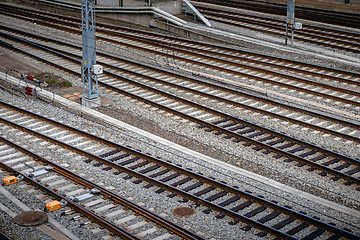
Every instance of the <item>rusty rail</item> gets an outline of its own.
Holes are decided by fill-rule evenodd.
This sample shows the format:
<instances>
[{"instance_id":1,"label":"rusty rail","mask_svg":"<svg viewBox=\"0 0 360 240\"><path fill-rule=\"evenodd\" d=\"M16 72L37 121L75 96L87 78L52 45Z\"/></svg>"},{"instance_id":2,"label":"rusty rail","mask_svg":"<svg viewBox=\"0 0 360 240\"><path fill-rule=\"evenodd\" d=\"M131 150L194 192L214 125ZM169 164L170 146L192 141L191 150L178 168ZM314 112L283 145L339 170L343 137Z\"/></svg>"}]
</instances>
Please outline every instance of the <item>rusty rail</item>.
<instances>
[{"instance_id":1,"label":"rusty rail","mask_svg":"<svg viewBox=\"0 0 360 240\"><path fill-rule=\"evenodd\" d=\"M46 165L53 167L53 171L54 171L86 187L92 189L94 188L99 190L101 194L115 202L124 206L129 209L167 229L177 235L190 240L204 240L203 238L158 215L104 188L72 172L49 160L44 158L37 154L1 136L0 135L0 140L22 152L38 161L39 161ZM72 201L29 177L25 174L23 174L16 170L12 171L20 175L24 176L26 180L39 187L53 196L57 198L66 200L72 208L84 214L91 219L94 219L98 224L103 225L110 231L121 237L128 239L141 239L120 228L104 218L88 210L84 207ZM12 168L0 162L1 166L11 171Z\"/></svg>"},{"instance_id":2,"label":"rusty rail","mask_svg":"<svg viewBox=\"0 0 360 240\"><path fill-rule=\"evenodd\" d=\"M317 163L299 157L295 155L257 141L240 135L236 133L198 119L153 102L104 83L99 83L103 86L125 95L126 95L161 109L172 113L194 122L198 123L202 126L204 126L222 133L228 136L245 141L272 152L275 152L281 155L305 164L311 166L312 168L321 170L325 173L329 173L347 180L351 183L360 184L360 179L353 177L352 176L327 167ZM318 147L314 145L274 131L240 119L200 105L167 93L160 91L139 83L133 83L151 91L155 91L157 93L187 104L223 117L223 118L247 124L260 130L287 140L307 147L334 157L338 158L356 165L360 164L358 160ZM124 78L108 71L104 72L110 76L123 80ZM64 57L74 62L80 63L80 61L67 56ZM79 76L79 74L68 70L70 72ZM56 53L54 50L48 49L53 52Z\"/></svg>"},{"instance_id":3,"label":"rusty rail","mask_svg":"<svg viewBox=\"0 0 360 240\"><path fill-rule=\"evenodd\" d=\"M206 206L210 209L229 216L235 219L235 221L242 221L247 223L250 225L272 234L283 239L297 239L292 236L242 215L215 204L179 189L166 184L142 174L139 173L128 168L107 160L104 158L92 154L75 147L59 141L55 139L7 120L0 117L0 121L26 132L45 139L48 141L61 146L96 161L128 174L139 179L139 180L148 182L152 185L155 185L170 192L178 194L200 205ZM217 181L211 179L201 175L168 163L167 167L171 165L172 169L180 170L191 176L195 177L201 181L205 181L212 185L219 186L227 191L231 191L239 197L244 196L249 199L263 205L268 206L290 216L295 216L303 221L312 222L310 223L321 228L325 228L335 233L349 238L358 236L338 228L334 226L320 221L303 214L279 205L272 202L245 192ZM146 159L156 160L159 164L160 160L152 157L146 154L128 148L125 150L136 154ZM109 141L92 135L91 138L101 139L101 140L109 144ZM55 123L58 125L66 126L65 125L58 122ZM76 130L82 134L87 134L80 130ZM54 120L47 119L47 121L55 122ZM67 126L67 128L75 129L75 128ZM25 112L29 111L21 110ZM116 145L113 142L112 145Z\"/></svg>"}]
</instances>

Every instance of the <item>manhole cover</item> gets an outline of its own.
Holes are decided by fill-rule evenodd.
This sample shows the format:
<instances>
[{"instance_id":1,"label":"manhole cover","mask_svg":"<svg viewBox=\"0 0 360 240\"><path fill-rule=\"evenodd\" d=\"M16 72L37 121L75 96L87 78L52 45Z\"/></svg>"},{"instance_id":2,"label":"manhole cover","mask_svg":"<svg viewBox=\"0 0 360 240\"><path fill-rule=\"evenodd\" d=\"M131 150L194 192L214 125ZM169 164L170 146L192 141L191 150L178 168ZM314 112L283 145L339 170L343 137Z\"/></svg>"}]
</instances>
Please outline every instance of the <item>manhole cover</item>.
<instances>
[{"instance_id":1,"label":"manhole cover","mask_svg":"<svg viewBox=\"0 0 360 240\"><path fill-rule=\"evenodd\" d=\"M179 217L189 217L195 214L195 210L189 207L180 207L173 210L174 215L178 216Z\"/></svg>"},{"instance_id":2,"label":"manhole cover","mask_svg":"<svg viewBox=\"0 0 360 240\"><path fill-rule=\"evenodd\" d=\"M39 211L26 211L28 212L24 212L16 216L15 215L14 222L22 226L32 226L39 225L47 221L48 217L46 213Z\"/></svg>"}]
</instances>

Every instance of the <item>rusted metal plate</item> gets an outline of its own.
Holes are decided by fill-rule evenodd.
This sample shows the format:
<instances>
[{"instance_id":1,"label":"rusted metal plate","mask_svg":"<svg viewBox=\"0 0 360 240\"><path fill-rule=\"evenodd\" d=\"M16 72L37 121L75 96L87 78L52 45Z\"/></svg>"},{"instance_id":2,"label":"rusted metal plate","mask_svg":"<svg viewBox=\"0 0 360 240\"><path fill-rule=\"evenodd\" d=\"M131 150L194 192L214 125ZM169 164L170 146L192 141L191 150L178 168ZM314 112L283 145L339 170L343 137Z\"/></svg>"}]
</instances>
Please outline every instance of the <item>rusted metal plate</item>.
<instances>
[{"instance_id":1,"label":"rusted metal plate","mask_svg":"<svg viewBox=\"0 0 360 240\"><path fill-rule=\"evenodd\" d=\"M179 217L189 217L195 214L195 210L189 207L180 207L178 208L177 208L173 210L173 214Z\"/></svg>"},{"instance_id":2,"label":"rusted metal plate","mask_svg":"<svg viewBox=\"0 0 360 240\"><path fill-rule=\"evenodd\" d=\"M48 220L48 217L46 213L39 211L29 211L21 213L14 217L14 222L22 226L36 226L41 224Z\"/></svg>"}]
</instances>

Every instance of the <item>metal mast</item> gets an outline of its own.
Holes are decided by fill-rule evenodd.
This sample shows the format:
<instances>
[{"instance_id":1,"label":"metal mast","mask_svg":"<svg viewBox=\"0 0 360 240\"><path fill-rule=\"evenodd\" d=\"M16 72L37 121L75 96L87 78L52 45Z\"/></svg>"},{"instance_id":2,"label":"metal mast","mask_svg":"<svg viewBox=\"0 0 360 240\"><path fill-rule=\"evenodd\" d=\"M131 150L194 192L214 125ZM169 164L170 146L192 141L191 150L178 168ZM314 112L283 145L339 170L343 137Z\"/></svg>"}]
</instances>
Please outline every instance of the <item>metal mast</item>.
<instances>
[{"instance_id":1,"label":"metal mast","mask_svg":"<svg viewBox=\"0 0 360 240\"><path fill-rule=\"evenodd\" d=\"M286 29L285 44L286 45L287 45L288 39L288 32L290 27L291 35L291 42L290 46L292 47L293 46L294 38L294 30L298 30L302 29L302 23L298 22L295 22L295 0L288 0L287 7Z\"/></svg>"},{"instance_id":2,"label":"metal mast","mask_svg":"<svg viewBox=\"0 0 360 240\"><path fill-rule=\"evenodd\" d=\"M81 4L82 22L82 71L83 93L83 105L88 105L88 101L99 99L98 84L97 75L99 72L95 70L94 66L100 66L96 64L96 54L95 31L95 16L94 12L93 5L94 0L82 0ZM94 104L90 104L90 107L94 106Z\"/></svg>"},{"instance_id":3,"label":"metal mast","mask_svg":"<svg viewBox=\"0 0 360 240\"><path fill-rule=\"evenodd\" d=\"M291 47L293 43L294 33L294 28L293 28L295 21L295 0L288 0L287 5L287 10L286 27L286 32L285 41L285 45L287 45L288 39L288 31L290 27L291 35Z\"/></svg>"}]
</instances>

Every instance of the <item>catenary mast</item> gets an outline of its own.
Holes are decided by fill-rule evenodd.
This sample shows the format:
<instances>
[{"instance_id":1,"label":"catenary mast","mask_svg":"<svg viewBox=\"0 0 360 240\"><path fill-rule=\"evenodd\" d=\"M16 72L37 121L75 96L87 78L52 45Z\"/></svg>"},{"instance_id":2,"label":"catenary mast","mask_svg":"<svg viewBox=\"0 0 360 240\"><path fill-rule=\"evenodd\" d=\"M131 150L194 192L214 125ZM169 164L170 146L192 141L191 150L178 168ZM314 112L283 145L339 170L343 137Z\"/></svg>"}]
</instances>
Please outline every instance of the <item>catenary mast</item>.
<instances>
[{"instance_id":1,"label":"catenary mast","mask_svg":"<svg viewBox=\"0 0 360 240\"><path fill-rule=\"evenodd\" d=\"M95 107L100 105L100 99L99 95L97 75L102 73L102 66L96 64L96 51L95 32L96 28L95 23L95 11L93 7L94 0L82 0L81 4L82 22L82 71L83 93L82 104L88 107Z\"/></svg>"}]
</instances>

